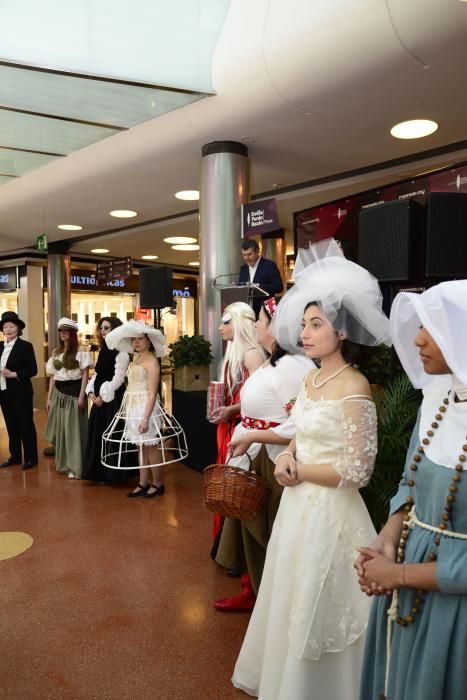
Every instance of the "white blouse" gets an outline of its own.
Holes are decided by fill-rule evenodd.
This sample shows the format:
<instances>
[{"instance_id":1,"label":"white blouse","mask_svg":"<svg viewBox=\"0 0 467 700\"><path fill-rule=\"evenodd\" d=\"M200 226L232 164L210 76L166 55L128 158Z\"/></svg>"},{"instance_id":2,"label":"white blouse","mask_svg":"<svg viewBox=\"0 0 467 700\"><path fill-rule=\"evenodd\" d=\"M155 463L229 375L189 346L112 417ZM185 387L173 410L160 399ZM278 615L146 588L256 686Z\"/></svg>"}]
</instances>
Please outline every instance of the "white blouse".
<instances>
[{"instance_id":1,"label":"white blouse","mask_svg":"<svg viewBox=\"0 0 467 700\"><path fill-rule=\"evenodd\" d=\"M91 352L79 350L76 354L76 359L79 365L76 369L71 370L64 367L58 370L54 367L54 361L59 360L63 362L63 353L50 357L46 365L46 373L53 376L56 381L76 380L81 379L81 373L84 369L93 367L94 365L91 354Z\"/></svg>"},{"instance_id":2,"label":"white blouse","mask_svg":"<svg viewBox=\"0 0 467 700\"><path fill-rule=\"evenodd\" d=\"M299 393L303 381L309 371L315 368L314 363L308 358L301 355L285 355L278 361L274 367L268 363L256 370L246 381L240 392L241 411L242 419L256 419L279 424L271 429L279 435L290 440L295 436L294 422L291 416L291 411ZM273 445L267 444L266 448L272 461L284 449L284 445ZM247 469L249 463L248 456L244 456L232 459L229 464ZM232 440L248 431L256 429L253 423L247 428L240 423L235 429ZM253 443L248 450L248 454L251 459L255 458L261 448L260 443Z\"/></svg>"},{"instance_id":3,"label":"white blouse","mask_svg":"<svg viewBox=\"0 0 467 700\"><path fill-rule=\"evenodd\" d=\"M11 341L4 341L4 347L2 355L0 359L0 370L4 370L9 356L17 339L17 336ZM2 375L0 375L0 390L6 390L7 386L6 382L6 378Z\"/></svg>"}]
</instances>

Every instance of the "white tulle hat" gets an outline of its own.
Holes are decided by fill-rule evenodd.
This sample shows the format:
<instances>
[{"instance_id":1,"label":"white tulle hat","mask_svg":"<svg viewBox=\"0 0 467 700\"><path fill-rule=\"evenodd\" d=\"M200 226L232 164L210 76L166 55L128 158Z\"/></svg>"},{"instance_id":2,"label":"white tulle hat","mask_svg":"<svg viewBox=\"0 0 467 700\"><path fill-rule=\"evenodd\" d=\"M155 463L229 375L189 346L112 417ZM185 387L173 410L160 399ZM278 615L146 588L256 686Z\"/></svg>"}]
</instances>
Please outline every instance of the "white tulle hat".
<instances>
[{"instance_id":1,"label":"white tulle hat","mask_svg":"<svg viewBox=\"0 0 467 700\"><path fill-rule=\"evenodd\" d=\"M422 388L439 378L435 375L428 375L424 370L420 357L418 348L413 344L420 326L424 327L436 342L454 376L463 384L467 384L467 354L466 350L467 328L467 279L440 283L421 294L402 292L395 297L390 314L390 327L395 348L402 364L411 381L416 388Z\"/></svg>"},{"instance_id":2,"label":"white tulle hat","mask_svg":"<svg viewBox=\"0 0 467 700\"><path fill-rule=\"evenodd\" d=\"M278 343L283 349L293 353L300 352L298 342L305 307L311 302L317 302L328 320L336 329L343 332L348 340L368 346L374 346L383 343L390 346L389 320L382 310L382 295L377 280L368 271L344 257L335 239L326 239L299 251L294 272L295 284L279 302L272 324L272 329Z\"/></svg>"},{"instance_id":3,"label":"white tulle hat","mask_svg":"<svg viewBox=\"0 0 467 700\"><path fill-rule=\"evenodd\" d=\"M154 347L157 357L163 357L166 353L166 340L161 331L150 326L143 321L131 320L112 330L112 331L105 336L105 342L109 348L130 353L134 352L131 339L147 335Z\"/></svg>"}]
</instances>

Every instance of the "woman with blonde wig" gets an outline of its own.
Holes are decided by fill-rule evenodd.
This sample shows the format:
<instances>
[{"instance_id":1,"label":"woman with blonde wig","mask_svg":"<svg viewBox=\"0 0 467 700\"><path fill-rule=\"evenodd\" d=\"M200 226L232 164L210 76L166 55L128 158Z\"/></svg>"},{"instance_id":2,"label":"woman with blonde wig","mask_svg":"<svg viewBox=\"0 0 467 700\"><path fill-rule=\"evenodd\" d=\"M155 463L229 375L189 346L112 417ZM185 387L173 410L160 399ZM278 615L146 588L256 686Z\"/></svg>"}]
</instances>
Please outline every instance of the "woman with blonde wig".
<instances>
[{"instance_id":1,"label":"woman with blonde wig","mask_svg":"<svg viewBox=\"0 0 467 700\"><path fill-rule=\"evenodd\" d=\"M265 361L266 355L256 339L255 330L256 317L252 308L244 302L234 302L225 308L219 328L219 332L222 338L227 344L219 379L225 384L225 400L224 405L214 411L210 419L212 423L217 423L217 463L222 464L227 460L227 449L235 428L241 419L240 412L240 391L247 378ZM212 554L214 559L216 553L222 528L222 517L216 513L214 517L214 545Z\"/></svg>"}]
</instances>

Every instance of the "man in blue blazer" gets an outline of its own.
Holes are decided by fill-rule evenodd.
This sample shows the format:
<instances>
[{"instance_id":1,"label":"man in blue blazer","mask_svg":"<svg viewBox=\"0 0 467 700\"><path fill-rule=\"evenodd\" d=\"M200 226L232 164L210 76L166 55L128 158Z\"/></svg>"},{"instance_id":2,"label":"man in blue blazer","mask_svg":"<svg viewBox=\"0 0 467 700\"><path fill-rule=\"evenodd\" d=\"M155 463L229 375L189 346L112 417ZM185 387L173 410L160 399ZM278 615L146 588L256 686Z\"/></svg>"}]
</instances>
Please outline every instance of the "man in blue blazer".
<instances>
[{"instance_id":1,"label":"man in blue blazer","mask_svg":"<svg viewBox=\"0 0 467 700\"><path fill-rule=\"evenodd\" d=\"M253 308L257 317L259 313L262 303L268 298L283 291L283 285L279 270L276 264L271 260L264 258L260 255L259 246L256 240L252 239L244 239L241 244L242 254L245 263L241 266L240 270L239 283L257 283L269 296L255 296L253 300Z\"/></svg>"}]
</instances>

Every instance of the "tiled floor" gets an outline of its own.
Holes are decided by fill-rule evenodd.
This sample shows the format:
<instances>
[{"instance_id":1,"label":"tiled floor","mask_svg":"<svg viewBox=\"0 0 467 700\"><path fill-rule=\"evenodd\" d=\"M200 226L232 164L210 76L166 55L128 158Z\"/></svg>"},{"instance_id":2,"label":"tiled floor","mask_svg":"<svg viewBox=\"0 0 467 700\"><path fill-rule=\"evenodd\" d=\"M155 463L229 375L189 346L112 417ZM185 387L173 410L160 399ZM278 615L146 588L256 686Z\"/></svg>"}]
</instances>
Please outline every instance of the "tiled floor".
<instances>
[{"instance_id":1,"label":"tiled floor","mask_svg":"<svg viewBox=\"0 0 467 700\"><path fill-rule=\"evenodd\" d=\"M100 700L140 699L165 700L238 700L248 697L232 688L229 680L248 620L247 614L223 615L212 609L213 598L238 592L238 579L230 579L209 557L211 518L202 503L201 475L180 465L167 468L165 497L148 500L126 498L127 486L99 486L83 481L73 481L55 472L53 459L42 457L38 468L23 472L19 466L0 470L0 531L23 531L34 537L34 545L20 556L0 562L0 697L5 700L47 699ZM0 461L8 456L6 430L0 429ZM44 413L35 413L38 433L43 433Z\"/></svg>"}]
</instances>

